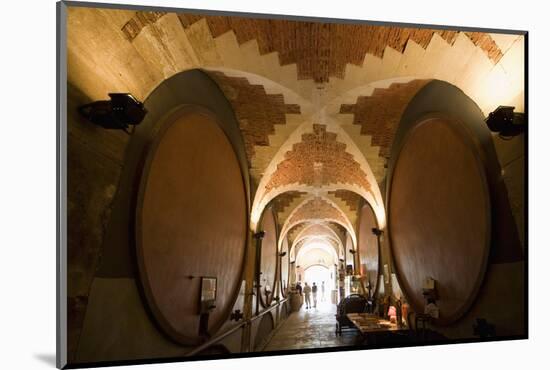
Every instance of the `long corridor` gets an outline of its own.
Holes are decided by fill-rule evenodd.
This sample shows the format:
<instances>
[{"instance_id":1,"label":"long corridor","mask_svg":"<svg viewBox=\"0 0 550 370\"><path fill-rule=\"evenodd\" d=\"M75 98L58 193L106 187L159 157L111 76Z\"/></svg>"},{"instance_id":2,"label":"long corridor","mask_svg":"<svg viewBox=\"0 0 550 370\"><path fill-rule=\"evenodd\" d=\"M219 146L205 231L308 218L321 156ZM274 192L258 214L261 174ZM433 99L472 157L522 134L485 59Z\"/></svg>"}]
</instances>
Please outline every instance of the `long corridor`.
<instances>
[{"instance_id":1,"label":"long corridor","mask_svg":"<svg viewBox=\"0 0 550 370\"><path fill-rule=\"evenodd\" d=\"M306 309L304 304L298 312L293 312L285 322L280 327L266 346L264 351L272 351L294 349L324 348L331 347L347 346L356 344L357 334L355 330L343 331L342 336L337 336L335 332L336 318L335 320L336 309L336 305L326 301L324 302L318 302L317 308Z\"/></svg>"},{"instance_id":2,"label":"long corridor","mask_svg":"<svg viewBox=\"0 0 550 370\"><path fill-rule=\"evenodd\" d=\"M423 344L430 340L468 340L489 337L526 337L526 268L524 163L526 159L523 73L526 38L521 34L358 24L209 15L196 12L101 9L67 6L66 27L70 32L67 48L66 108L67 157L63 209L66 214L66 266L59 271L66 275L66 327L68 364L202 356L249 356L255 352L355 346L362 348ZM289 312L297 293L327 295L315 308ZM343 323L360 328L336 335L336 300L340 304ZM360 319L351 314L368 310L376 315Z\"/></svg>"}]
</instances>

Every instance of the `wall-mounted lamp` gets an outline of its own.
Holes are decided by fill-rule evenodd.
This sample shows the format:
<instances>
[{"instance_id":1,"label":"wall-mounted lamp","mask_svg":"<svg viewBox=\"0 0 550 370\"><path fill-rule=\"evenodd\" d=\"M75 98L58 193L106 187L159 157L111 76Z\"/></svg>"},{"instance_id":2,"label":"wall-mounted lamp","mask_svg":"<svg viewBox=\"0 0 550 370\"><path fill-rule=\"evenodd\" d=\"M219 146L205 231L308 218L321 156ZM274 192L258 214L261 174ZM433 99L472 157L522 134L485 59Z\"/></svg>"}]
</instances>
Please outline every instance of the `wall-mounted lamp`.
<instances>
[{"instance_id":1,"label":"wall-mounted lamp","mask_svg":"<svg viewBox=\"0 0 550 370\"><path fill-rule=\"evenodd\" d=\"M497 132L501 138L508 138L523 133L525 129L524 113L515 113L514 111L515 107L509 106L500 106L490 113L485 121L489 129L493 132Z\"/></svg>"},{"instance_id":2,"label":"wall-mounted lamp","mask_svg":"<svg viewBox=\"0 0 550 370\"><path fill-rule=\"evenodd\" d=\"M78 109L81 115L91 122L101 127L108 129L119 129L129 133L128 127L138 125L144 118L147 112L142 102L138 101L134 96L129 93L109 93L110 100L97 101L80 106Z\"/></svg>"},{"instance_id":3,"label":"wall-mounted lamp","mask_svg":"<svg viewBox=\"0 0 550 370\"><path fill-rule=\"evenodd\" d=\"M265 231L260 231L254 234L254 238L258 239L262 239L265 235Z\"/></svg>"},{"instance_id":4,"label":"wall-mounted lamp","mask_svg":"<svg viewBox=\"0 0 550 370\"><path fill-rule=\"evenodd\" d=\"M283 257L287 254L286 250L285 252L281 252L277 255L279 255L279 257Z\"/></svg>"},{"instance_id":5,"label":"wall-mounted lamp","mask_svg":"<svg viewBox=\"0 0 550 370\"><path fill-rule=\"evenodd\" d=\"M378 236L382 235L383 231L377 228L372 228L371 230L374 235Z\"/></svg>"},{"instance_id":6,"label":"wall-mounted lamp","mask_svg":"<svg viewBox=\"0 0 550 370\"><path fill-rule=\"evenodd\" d=\"M352 255L356 253L356 251L352 249L349 249L349 251Z\"/></svg>"}]
</instances>

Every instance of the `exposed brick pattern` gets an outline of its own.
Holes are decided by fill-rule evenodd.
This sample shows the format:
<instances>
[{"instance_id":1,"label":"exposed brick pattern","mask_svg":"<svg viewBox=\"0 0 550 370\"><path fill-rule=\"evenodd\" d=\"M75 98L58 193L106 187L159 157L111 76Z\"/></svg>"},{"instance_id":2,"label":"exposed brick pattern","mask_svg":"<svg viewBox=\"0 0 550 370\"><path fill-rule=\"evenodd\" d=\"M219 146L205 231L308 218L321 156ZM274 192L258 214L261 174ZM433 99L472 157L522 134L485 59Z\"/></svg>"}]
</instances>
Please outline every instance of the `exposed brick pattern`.
<instances>
[{"instance_id":1,"label":"exposed brick pattern","mask_svg":"<svg viewBox=\"0 0 550 370\"><path fill-rule=\"evenodd\" d=\"M309 227L311 223L305 222L296 225L289 230L287 234L288 236L289 244L291 245L304 228ZM344 243L344 239L346 231L342 226L338 224L331 221L326 222L321 223L327 226L334 231L342 243ZM326 229L323 233L327 233ZM313 228L318 226L312 226Z\"/></svg>"},{"instance_id":2,"label":"exposed brick pattern","mask_svg":"<svg viewBox=\"0 0 550 370\"><path fill-rule=\"evenodd\" d=\"M350 209L350 210L355 212L358 211L359 207L359 203L362 198L361 197L361 196L351 191L340 189L339 190L333 191L329 191L329 194L331 194L340 199L343 200Z\"/></svg>"},{"instance_id":3,"label":"exposed brick pattern","mask_svg":"<svg viewBox=\"0 0 550 370\"><path fill-rule=\"evenodd\" d=\"M367 190L371 189L366 175L352 155L346 151L346 144L336 141L336 133L328 132L325 125L314 124L312 133L302 134L302 141L294 144L291 150L285 153L285 157L278 165L266 187L266 192L281 186L293 184L299 184L313 186L320 186L324 184L347 183L359 186Z\"/></svg>"},{"instance_id":4,"label":"exposed brick pattern","mask_svg":"<svg viewBox=\"0 0 550 370\"><path fill-rule=\"evenodd\" d=\"M302 223L293 227L287 232L289 243L291 245L294 241L299 233L307 226L307 223Z\"/></svg>"},{"instance_id":5,"label":"exposed brick pattern","mask_svg":"<svg viewBox=\"0 0 550 370\"><path fill-rule=\"evenodd\" d=\"M261 19L236 17L193 15L180 13L179 17L183 27L187 27L205 17L213 37L217 37L233 29L239 44L255 39L258 43L260 54L278 52L281 65L297 63L298 79L312 79L318 82L327 82L330 77L344 78L346 64L362 65L367 52L381 58L387 45L400 52L404 51L408 41L412 40L424 48L428 46L434 34L438 34L452 46L458 35L457 31L364 25L324 23ZM476 32L465 32L476 46L482 48L490 59L495 63L502 57L502 52L488 34Z\"/></svg>"},{"instance_id":6,"label":"exposed brick pattern","mask_svg":"<svg viewBox=\"0 0 550 370\"><path fill-rule=\"evenodd\" d=\"M316 197L299 207L289 220L289 225L303 220L312 219L333 219L346 224L346 221L341 211L326 200L320 197Z\"/></svg>"},{"instance_id":7,"label":"exposed brick pattern","mask_svg":"<svg viewBox=\"0 0 550 370\"><path fill-rule=\"evenodd\" d=\"M290 191L279 195L272 200L273 209L276 214L279 215L284 212L291 203L296 199L308 193L296 191ZM280 218L279 221L283 221Z\"/></svg>"},{"instance_id":8,"label":"exposed brick pattern","mask_svg":"<svg viewBox=\"0 0 550 370\"><path fill-rule=\"evenodd\" d=\"M134 40L144 27L155 22L167 13L166 12L150 11L137 11L133 17L123 26L121 30L127 38L130 41Z\"/></svg>"},{"instance_id":9,"label":"exposed brick pattern","mask_svg":"<svg viewBox=\"0 0 550 370\"><path fill-rule=\"evenodd\" d=\"M332 228L340 238L343 244L345 243L347 230L341 225L337 223L334 222L330 222L329 221L328 226Z\"/></svg>"},{"instance_id":10,"label":"exposed brick pattern","mask_svg":"<svg viewBox=\"0 0 550 370\"><path fill-rule=\"evenodd\" d=\"M474 44L484 50L487 55L495 64L499 62L503 55L501 50L489 34L478 32L464 32L471 40Z\"/></svg>"},{"instance_id":11,"label":"exposed brick pattern","mask_svg":"<svg viewBox=\"0 0 550 370\"><path fill-rule=\"evenodd\" d=\"M296 250L296 254L298 254L301 248L309 242L309 238L306 238L301 240L295 245ZM334 248L336 254L338 254L339 247L338 243L332 240L327 238L322 240L329 244L332 248Z\"/></svg>"},{"instance_id":12,"label":"exposed brick pattern","mask_svg":"<svg viewBox=\"0 0 550 370\"><path fill-rule=\"evenodd\" d=\"M330 232L331 231L327 230L327 227L319 224L311 226L301 235L304 236L331 236Z\"/></svg>"},{"instance_id":13,"label":"exposed brick pattern","mask_svg":"<svg viewBox=\"0 0 550 370\"><path fill-rule=\"evenodd\" d=\"M254 146L269 146L269 141L268 136L275 133L274 125L281 124L286 124L286 119L285 114L300 114L300 106L295 104L285 104L283 94L267 94L263 86L250 84L246 78L236 77L229 77L220 72L208 72L221 88L227 98L231 103L236 115L244 140L249 164L255 153Z\"/></svg>"},{"instance_id":14,"label":"exposed brick pattern","mask_svg":"<svg viewBox=\"0 0 550 370\"><path fill-rule=\"evenodd\" d=\"M361 126L361 135L368 135L372 136L372 145L380 147L379 157L389 157L389 153L395 132L400 119L407 105L413 97L429 80L414 80L407 83L395 83L386 89L375 89L371 96L359 96L355 104L342 104L340 110L340 114L354 114L354 118L353 123Z\"/></svg>"}]
</instances>

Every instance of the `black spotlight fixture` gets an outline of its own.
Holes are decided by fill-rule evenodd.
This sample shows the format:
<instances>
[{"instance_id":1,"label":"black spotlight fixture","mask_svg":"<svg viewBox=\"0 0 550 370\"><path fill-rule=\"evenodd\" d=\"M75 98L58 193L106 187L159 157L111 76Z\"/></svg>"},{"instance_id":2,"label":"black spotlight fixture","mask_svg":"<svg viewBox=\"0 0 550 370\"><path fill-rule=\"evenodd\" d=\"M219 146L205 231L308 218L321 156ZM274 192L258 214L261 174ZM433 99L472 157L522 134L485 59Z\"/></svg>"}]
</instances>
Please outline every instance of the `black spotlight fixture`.
<instances>
[{"instance_id":1,"label":"black spotlight fixture","mask_svg":"<svg viewBox=\"0 0 550 370\"><path fill-rule=\"evenodd\" d=\"M109 93L110 100L97 101L83 105L78 108L81 115L91 122L101 127L108 129L119 129L129 133L128 129L130 125L135 128L144 118L147 112L142 102L139 101L129 93Z\"/></svg>"},{"instance_id":2,"label":"black spotlight fixture","mask_svg":"<svg viewBox=\"0 0 550 370\"><path fill-rule=\"evenodd\" d=\"M262 239L265 235L265 231L260 231L256 233L255 232L254 237L257 239Z\"/></svg>"},{"instance_id":3,"label":"black spotlight fixture","mask_svg":"<svg viewBox=\"0 0 550 370\"><path fill-rule=\"evenodd\" d=\"M377 228L372 228L371 230L374 235L379 236L382 234L382 230L381 230Z\"/></svg>"},{"instance_id":4,"label":"black spotlight fixture","mask_svg":"<svg viewBox=\"0 0 550 370\"><path fill-rule=\"evenodd\" d=\"M490 131L498 133L501 138L509 138L523 133L525 129L524 113L515 113L514 111L515 107L509 106L500 106L489 114L485 121Z\"/></svg>"},{"instance_id":5,"label":"black spotlight fixture","mask_svg":"<svg viewBox=\"0 0 550 370\"><path fill-rule=\"evenodd\" d=\"M279 257L283 257L287 254L286 250L285 252L281 252L279 253Z\"/></svg>"},{"instance_id":6,"label":"black spotlight fixture","mask_svg":"<svg viewBox=\"0 0 550 370\"><path fill-rule=\"evenodd\" d=\"M349 249L349 251L352 255L356 253L356 251L352 249Z\"/></svg>"}]
</instances>

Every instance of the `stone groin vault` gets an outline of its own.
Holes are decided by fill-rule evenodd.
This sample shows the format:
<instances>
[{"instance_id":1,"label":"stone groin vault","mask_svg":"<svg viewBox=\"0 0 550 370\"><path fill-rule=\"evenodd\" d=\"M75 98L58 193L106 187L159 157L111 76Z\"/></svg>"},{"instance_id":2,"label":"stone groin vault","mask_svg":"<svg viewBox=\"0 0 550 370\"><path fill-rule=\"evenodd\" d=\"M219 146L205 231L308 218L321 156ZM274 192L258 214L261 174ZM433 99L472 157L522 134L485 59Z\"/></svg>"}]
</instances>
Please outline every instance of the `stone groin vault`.
<instances>
[{"instance_id":1,"label":"stone groin vault","mask_svg":"<svg viewBox=\"0 0 550 370\"><path fill-rule=\"evenodd\" d=\"M286 291L308 267L321 262L335 274L349 264L376 295L404 296L415 311L422 311L422 281L429 275L440 284L441 331L450 338L470 338L473 319L483 317L495 324L501 335L519 335L527 329L523 327L524 245L524 135L506 141L489 131L483 119L499 105L513 105L516 112L524 112L524 37L519 35L249 18L244 17L69 7L67 15L68 115L68 338L69 362L174 357L195 354L237 353L263 349L273 331L291 314ZM129 92L145 104L149 114L131 135L95 127L78 115L78 106L106 98L109 92ZM217 276L217 300L205 332L201 332L196 300L202 276ZM223 334L223 338L210 345L202 345ZM308 260L312 250L320 257Z\"/></svg>"}]
</instances>

